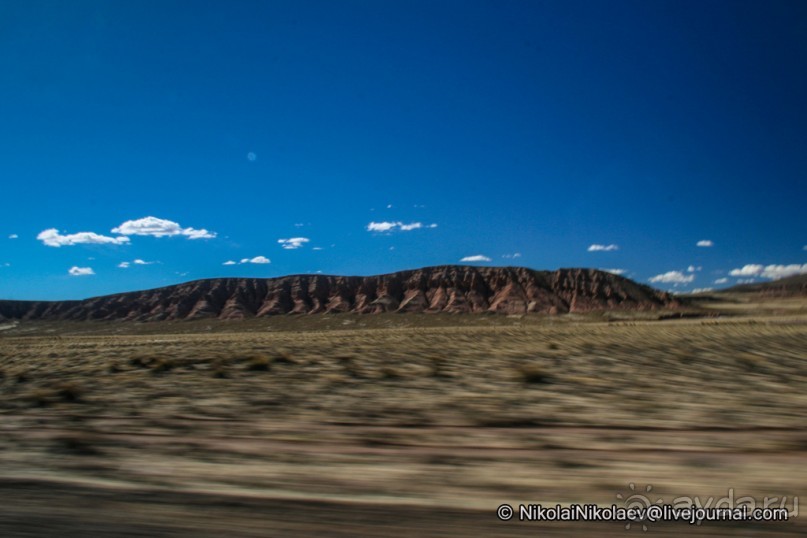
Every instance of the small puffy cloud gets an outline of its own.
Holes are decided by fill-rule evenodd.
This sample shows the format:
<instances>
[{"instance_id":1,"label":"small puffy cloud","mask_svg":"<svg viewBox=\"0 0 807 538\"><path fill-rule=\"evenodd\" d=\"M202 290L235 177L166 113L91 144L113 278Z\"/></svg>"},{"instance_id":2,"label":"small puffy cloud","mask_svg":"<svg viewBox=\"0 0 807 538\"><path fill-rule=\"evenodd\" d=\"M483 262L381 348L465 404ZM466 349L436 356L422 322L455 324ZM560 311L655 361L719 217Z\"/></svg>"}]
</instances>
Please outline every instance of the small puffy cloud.
<instances>
[{"instance_id":1,"label":"small puffy cloud","mask_svg":"<svg viewBox=\"0 0 807 538\"><path fill-rule=\"evenodd\" d=\"M728 278L724 277L723 277L715 280L714 283L719 285L728 283Z\"/></svg>"},{"instance_id":2,"label":"small puffy cloud","mask_svg":"<svg viewBox=\"0 0 807 538\"><path fill-rule=\"evenodd\" d=\"M155 264L160 262L152 261L145 261L141 259L136 259L131 262L127 261L122 262L117 266L120 268L129 268L132 264L137 265L150 265Z\"/></svg>"},{"instance_id":3,"label":"small puffy cloud","mask_svg":"<svg viewBox=\"0 0 807 538\"><path fill-rule=\"evenodd\" d=\"M730 276L736 277L749 276L755 276L760 274L764 270L764 266L759 264L748 264L741 268L733 269L729 272Z\"/></svg>"},{"instance_id":4,"label":"small puffy cloud","mask_svg":"<svg viewBox=\"0 0 807 538\"><path fill-rule=\"evenodd\" d=\"M297 249L303 246L304 243L309 243L310 239L303 237L294 237L296 238L282 239L278 239L278 243L285 249Z\"/></svg>"},{"instance_id":5,"label":"small puffy cloud","mask_svg":"<svg viewBox=\"0 0 807 538\"><path fill-rule=\"evenodd\" d=\"M489 262L493 260L486 256L479 254L476 255L468 256L462 258L459 262Z\"/></svg>"},{"instance_id":6,"label":"small puffy cloud","mask_svg":"<svg viewBox=\"0 0 807 538\"><path fill-rule=\"evenodd\" d=\"M756 281L757 280L753 278L749 278L747 279L739 279L737 280L737 284L746 284L755 283Z\"/></svg>"},{"instance_id":7,"label":"small puffy cloud","mask_svg":"<svg viewBox=\"0 0 807 538\"><path fill-rule=\"evenodd\" d=\"M698 293L708 292L713 291L713 288L709 287L704 287L706 288L695 288L691 290L691 293L695 294Z\"/></svg>"},{"instance_id":8,"label":"small puffy cloud","mask_svg":"<svg viewBox=\"0 0 807 538\"><path fill-rule=\"evenodd\" d=\"M95 274L91 267L82 267L72 266L67 272L72 276L86 276Z\"/></svg>"},{"instance_id":9,"label":"small puffy cloud","mask_svg":"<svg viewBox=\"0 0 807 538\"><path fill-rule=\"evenodd\" d=\"M747 264L741 268L730 270L729 275L735 277L753 277L755 276L769 279L776 280L790 276L801 274L807 274L807 264L799 264L779 265L773 264L765 266L758 264Z\"/></svg>"},{"instance_id":10,"label":"small puffy cloud","mask_svg":"<svg viewBox=\"0 0 807 538\"><path fill-rule=\"evenodd\" d=\"M10 239L17 239L19 236L16 234L11 234L7 237ZM807 250L807 247L804 248Z\"/></svg>"},{"instance_id":11,"label":"small puffy cloud","mask_svg":"<svg viewBox=\"0 0 807 538\"><path fill-rule=\"evenodd\" d=\"M509 259L516 259L521 257L522 256L521 253L517 252L516 252L512 254L506 254L502 255L502 258Z\"/></svg>"},{"instance_id":12,"label":"small puffy cloud","mask_svg":"<svg viewBox=\"0 0 807 538\"><path fill-rule=\"evenodd\" d=\"M223 265L228 266L232 265L236 265L238 263L232 260L229 260L225 262L224 261Z\"/></svg>"},{"instance_id":13,"label":"small puffy cloud","mask_svg":"<svg viewBox=\"0 0 807 538\"><path fill-rule=\"evenodd\" d=\"M189 240L200 239L208 239L215 238L217 234L215 232L211 232L205 229L199 229L187 228L183 230L182 235L186 236Z\"/></svg>"},{"instance_id":14,"label":"small puffy cloud","mask_svg":"<svg viewBox=\"0 0 807 538\"><path fill-rule=\"evenodd\" d=\"M425 225L420 222L414 222L406 224L400 221L391 222L387 221L381 222L371 222L366 226L367 231L376 232L388 232L397 230L404 231L408 231L425 228L436 228L438 224L434 224Z\"/></svg>"},{"instance_id":15,"label":"small puffy cloud","mask_svg":"<svg viewBox=\"0 0 807 538\"><path fill-rule=\"evenodd\" d=\"M599 270L617 275L622 275L626 273L626 269L616 268L603 268Z\"/></svg>"},{"instance_id":16,"label":"small puffy cloud","mask_svg":"<svg viewBox=\"0 0 807 538\"><path fill-rule=\"evenodd\" d=\"M614 251L619 249L618 245L612 244L607 245L597 244L593 244L588 247L587 252Z\"/></svg>"},{"instance_id":17,"label":"small puffy cloud","mask_svg":"<svg viewBox=\"0 0 807 538\"><path fill-rule=\"evenodd\" d=\"M264 256L257 256L252 258L243 258L239 263L245 264L249 263L254 264L268 264L272 261Z\"/></svg>"},{"instance_id":18,"label":"small puffy cloud","mask_svg":"<svg viewBox=\"0 0 807 538\"><path fill-rule=\"evenodd\" d=\"M701 247L712 247L714 243L712 242L714 241L710 240L705 239L703 240L699 240L696 244L696 246Z\"/></svg>"},{"instance_id":19,"label":"small puffy cloud","mask_svg":"<svg viewBox=\"0 0 807 538\"><path fill-rule=\"evenodd\" d=\"M401 224L400 222L372 222L368 224L367 229L368 231L379 232L385 232L389 231L393 229Z\"/></svg>"},{"instance_id":20,"label":"small puffy cloud","mask_svg":"<svg viewBox=\"0 0 807 538\"><path fill-rule=\"evenodd\" d=\"M313 247L312 250L316 251L320 251L324 249L321 247Z\"/></svg>"},{"instance_id":21,"label":"small puffy cloud","mask_svg":"<svg viewBox=\"0 0 807 538\"><path fill-rule=\"evenodd\" d=\"M689 265L686 271L692 273L703 270L702 269L702 267L700 266Z\"/></svg>"},{"instance_id":22,"label":"small puffy cloud","mask_svg":"<svg viewBox=\"0 0 807 538\"><path fill-rule=\"evenodd\" d=\"M696 276L691 274L687 275L679 271L670 271L666 273L657 275L648 279L652 283L671 283L675 285L692 283Z\"/></svg>"},{"instance_id":23,"label":"small puffy cloud","mask_svg":"<svg viewBox=\"0 0 807 538\"><path fill-rule=\"evenodd\" d=\"M41 241L46 245L52 247L70 246L78 244L124 244L129 243L129 238L124 236L116 237L110 237L97 234L93 232L81 232L73 234L61 235L58 229L53 228L42 231L37 235L37 239Z\"/></svg>"},{"instance_id":24,"label":"small puffy cloud","mask_svg":"<svg viewBox=\"0 0 807 538\"><path fill-rule=\"evenodd\" d=\"M157 218L152 216L148 216L140 219L126 221L119 226L112 229L112 233L116 233L127 236L137 235L159 237L184 236L190 239L207 239L216 237L216 233L205 229L183 228L177 223L169 220Z\"/></svg>"}]
</instances>

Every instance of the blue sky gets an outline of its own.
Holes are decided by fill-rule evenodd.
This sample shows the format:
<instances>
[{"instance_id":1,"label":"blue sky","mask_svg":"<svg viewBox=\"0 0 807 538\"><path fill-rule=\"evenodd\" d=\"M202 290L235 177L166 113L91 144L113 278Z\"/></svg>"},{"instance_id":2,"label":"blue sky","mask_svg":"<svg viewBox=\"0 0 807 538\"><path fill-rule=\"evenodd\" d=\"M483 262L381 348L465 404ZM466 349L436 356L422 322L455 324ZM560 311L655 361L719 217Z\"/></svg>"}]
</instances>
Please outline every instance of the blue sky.
<instances>
[{"instance_id":1,"label":"blue sky","mask_svg":"<svg viewBox=\"0 0 807 538\"><path fill-rule=\"evenodd\" d=\"M268 277L311 272L366 275L439 264L518 265L541 269L584 267L618 269L638 281L681 292L807 271L807 5L802 2L331 1L241 2L32 2L0 3L0 299L75 299L219 276Z\"/></svg>"}]
</instances>

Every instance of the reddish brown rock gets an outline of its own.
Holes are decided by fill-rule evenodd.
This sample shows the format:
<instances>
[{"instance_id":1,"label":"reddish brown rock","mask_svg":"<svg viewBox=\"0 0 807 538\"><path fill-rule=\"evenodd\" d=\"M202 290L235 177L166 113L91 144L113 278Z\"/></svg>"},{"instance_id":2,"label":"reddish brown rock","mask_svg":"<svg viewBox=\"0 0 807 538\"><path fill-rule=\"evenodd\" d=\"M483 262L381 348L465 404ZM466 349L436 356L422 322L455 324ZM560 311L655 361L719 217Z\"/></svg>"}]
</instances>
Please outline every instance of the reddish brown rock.
<instances>
[{"instance_id":1,"label":"reddish brown rock","mask_svg":"<svg viewBox=\"0 0 807 538\"><path fill-rule=\"evenodd\" d=\"M521 314L535 312L553 314L610 310L649 310L680 307L680 301L669 294L610 273L589 269L561 269L553 272L514 267L498 268L458 266L441 266L366 277L348 277L317 275L297 275L268 279L223 278L196 281L157 289L105 296L78 301L0 301L0 319L87 320L127 320L150 321L214 318L233 319L286 314L412 312L483 313Z\"/></svg>"}]
</instances>

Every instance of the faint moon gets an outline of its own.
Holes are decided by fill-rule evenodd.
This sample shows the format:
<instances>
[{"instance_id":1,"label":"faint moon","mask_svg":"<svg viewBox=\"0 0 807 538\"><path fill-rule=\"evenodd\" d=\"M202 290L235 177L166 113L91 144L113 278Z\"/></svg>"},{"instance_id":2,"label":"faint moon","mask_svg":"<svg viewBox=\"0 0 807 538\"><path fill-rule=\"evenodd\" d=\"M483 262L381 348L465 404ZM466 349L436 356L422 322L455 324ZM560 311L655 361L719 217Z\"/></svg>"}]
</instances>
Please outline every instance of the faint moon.
<instances>
[{"instance_id":1,"label":"faint moon","mask_svg":"<svg viewBox=\"0 0 807 538\"><path fill-rule=\"evenodd\" d=\"M255 161L257 158L256 154L253 152L249 152L247 155L247 159L250 161Z\"/></svg>"}]
</instances>

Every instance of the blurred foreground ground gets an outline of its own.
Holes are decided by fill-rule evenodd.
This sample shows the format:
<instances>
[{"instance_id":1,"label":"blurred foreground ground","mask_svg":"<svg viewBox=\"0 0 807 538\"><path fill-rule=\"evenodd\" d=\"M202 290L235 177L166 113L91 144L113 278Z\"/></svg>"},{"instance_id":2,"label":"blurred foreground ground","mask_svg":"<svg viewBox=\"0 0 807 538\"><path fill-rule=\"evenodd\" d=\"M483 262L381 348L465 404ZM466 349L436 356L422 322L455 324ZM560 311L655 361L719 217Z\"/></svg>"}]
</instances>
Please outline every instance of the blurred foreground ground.
<instances>
[{"instance_id":1,"label":"blurred foreground ground","mask_svg":"<svg viewBox=\"0 0 807 538\"><path fill-rule=\"evenodd\" d=\"M0 333L0 536L618 536L643 532L640 525L498 521L495 511L501 503L624 505L624 499L637 492L669 504L678 497L779 499L773 505L798 510L797 497L807 500L807 318L796 308L787 314L702 320L605 322L480 316L473 320L403 316L382 318L370 329L362 316L329 316L326 322L256 320L239 324L23 324ZM807 530L803 515L787 523L651 524L646 532L660 536L804 536Z\"/></svg>"}]
</instances>

